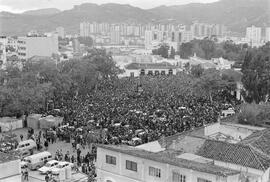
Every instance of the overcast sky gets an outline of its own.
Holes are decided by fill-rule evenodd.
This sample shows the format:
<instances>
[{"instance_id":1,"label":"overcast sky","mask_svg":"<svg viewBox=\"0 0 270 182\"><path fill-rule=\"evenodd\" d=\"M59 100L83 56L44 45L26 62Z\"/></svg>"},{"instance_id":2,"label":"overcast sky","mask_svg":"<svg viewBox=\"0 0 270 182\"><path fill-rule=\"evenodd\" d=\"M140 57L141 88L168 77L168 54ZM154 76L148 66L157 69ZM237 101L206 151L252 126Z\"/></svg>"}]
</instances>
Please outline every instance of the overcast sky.
<instances>
[{"instance_id":1,"label":"overcast sky","mask_svg":"<svg viewBox=\"0 0 270 182\"><path fill-rule=\"evenodd\" d=\"M101 4L108 3L113 3L128 4L142 8L146 9L151 8L162 5L176 5L185 4L189 3L196 2L208 3L217 1L219 0L0 0L0 11L20 12L27 10L46 8L57 8L61 10L70 9L75 5L77 5L88 2L93 3Z\"/></svg>"}]
</instances>

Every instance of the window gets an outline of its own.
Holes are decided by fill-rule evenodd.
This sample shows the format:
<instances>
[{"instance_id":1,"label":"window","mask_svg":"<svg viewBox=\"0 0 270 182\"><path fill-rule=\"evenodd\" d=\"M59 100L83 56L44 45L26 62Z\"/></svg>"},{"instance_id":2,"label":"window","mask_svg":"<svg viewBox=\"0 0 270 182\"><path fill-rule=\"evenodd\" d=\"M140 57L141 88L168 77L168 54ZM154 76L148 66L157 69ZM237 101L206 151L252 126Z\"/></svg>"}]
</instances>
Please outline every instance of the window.
<instances>
[{"instance_id":1,"label":"window","mask_svg":"<svg viewBox=\"0 0 270 182\"><path fill-rule=\"evenodd\" d=\"M151 167L149 167L149 174L150 176L159 177L160 179L161 175L161 170L157 168Z\"/></svg>"},{"instance_id":2,"label":"window","mask_svg":"<svg viewBox=\"0 0 270 182\"><path fill-rule=\"evenodd\" d=\"M197 178L197 182L210 182L212 181L208 180L201 178Z\"/></svg>"},{"instance_id":3,"label":"window","mask_svg":"<svg viewBox=\"0 0 270 182\"><path fill-rule=\"evenodd\" d=\"M126 160L126 169L134 171L138 172L137 171L137 163L132 161Z\"/></svg>"},{"instance_id":4,"label":"window","mask_svg":"<svg viewBox=\"0 0 270 182\"><path fill-rule=\"evenodd\" d=\"M116 157L112 156L106 155L106 163L116 165Z\"/></svg>"},{"instance_id":5,"label":"window","mask_svg":"<svg viewBox=\"0 0 270 182\"><path fill-rule=\"evenodd\" d=\"M173 172L173 182L186 182L186 176L178 173L177 172Z\"/></svg>"},{"instance_id":6,"label":"window","mask_svg":"<svg viewBox=\"0 0 270 182\"><path fill-rule=\"evenodd\" d=\"M155 73L156 77L157 76L159 75L159 71L156 70Z\"/></svg>"},{"instance_id":7,"label":"window","mask_svg":"<svg viewBox=\"0 0 270 182\"><path fill-rule=\"evenodd\" d=\"M130 77L134 77L134 72L131 72L130 75Z\"/></svg>"},{"instance_id":8,"label":"window","mask_svg":"<svg viewBox=\"0 0 270 182\"><path fill-rule=\"evenodd\" d=\"M143 69L141 69L140 75L143 75L141 76L145 75L145 70Z\"/></svg>"},{"instance_id":9,"label":"window","mask_svg":"<svg viewBox=\"0 0 270 182\"><path fill-rule=\"evenodd\" d=\"M168 75L173 75L173 70L171 69L169 69L169 71Z\"/></svg>"}]
</instances>

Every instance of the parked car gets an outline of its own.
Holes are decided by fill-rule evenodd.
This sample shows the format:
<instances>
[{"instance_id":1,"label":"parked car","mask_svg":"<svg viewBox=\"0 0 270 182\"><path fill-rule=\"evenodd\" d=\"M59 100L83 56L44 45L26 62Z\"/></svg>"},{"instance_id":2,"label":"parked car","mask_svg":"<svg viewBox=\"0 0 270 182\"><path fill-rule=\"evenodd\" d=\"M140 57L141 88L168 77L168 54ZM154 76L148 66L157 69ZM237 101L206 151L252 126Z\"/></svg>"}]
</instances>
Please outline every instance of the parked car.
<instances>
[{"instance_id":1,"label":"parked car","mask_svg":"<svg viewBox=\"0 0 270 182\"><path fill-rule=\"evenodd\" d=\"M55 160L50 160L52 161L49 161L42 167L37 170L42 174L45 174L49 172L51 172L51 171L54 167L58 165L59 161Z\"/></svg>"},{"instance_id":2,"label":"parked car","mask_svg":"<svg viewBox=\"0 0 270 182\"><path fill-rule=\"evenodd\" d=\"M52 156L50 152L44 151L45 152L41 152L24 158L28 161L28 168L32 170L35 170L40 168L45 165L47 161L51 161L52 160Z\"/></svg>"},{"instance_id":3,"label":"parked car","mask_svg":"<svg viewBox=\"0 0 270 182\"><path fill-rule=\"evenodd\" d=\"M51 171L53 175L58 175L60 170L64 168L69 167L73 168L74 166L74 164L69 162L58 162L60 163L51 170Z\"/></svg>"}]
</instances>

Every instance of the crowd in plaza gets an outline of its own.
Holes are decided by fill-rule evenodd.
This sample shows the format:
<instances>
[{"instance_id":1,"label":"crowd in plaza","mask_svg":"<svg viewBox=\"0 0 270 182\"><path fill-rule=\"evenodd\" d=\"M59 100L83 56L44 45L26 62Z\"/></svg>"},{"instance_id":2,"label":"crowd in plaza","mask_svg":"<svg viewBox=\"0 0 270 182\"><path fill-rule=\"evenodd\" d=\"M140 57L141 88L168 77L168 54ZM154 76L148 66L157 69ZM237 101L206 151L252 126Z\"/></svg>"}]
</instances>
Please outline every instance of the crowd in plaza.
<instances>
[{"instance_id":1,"label":"crowd in plaza","mask_svg":"<svg viewBox=\"0 0 270 182\"><path fill-rule=\"evenodd\" d=\"M49 146L59 141L64 141L72 146L72 151L63 152L62 149L58 149L53 156L55 160L70 162L74 164L74 170L82 172L93 178L96 176L94 163L96 158L96 149L95 144L99 143L106 144L126 144L134 146L160 139L161 137L168 136L216 122L220 119L221 111L232 107L235 111L240 103L226 90L221 90L214 93L211 100L207 95L200 93L195 93L192 81L188 78L182 78L178 75L163 76L115 79L104 79L97 84L91 93L83 96L75 96L65 103L63 103L59 114L65 118L61 125L35 132L31 127L28 131L27 138L20 136L21 141L28 139L32 139L36 142L38 151L48 150ZM82 150L88 150L87 155L82 155Z\"/></svg>"},{"instance_id":2,"label":"crowd in plaza","mask_svg":"<svg viewBox=\"0 0 270 182\"><path fill-rule=\"evenodd\" d=\"M84 97L74 98L69 107L65 107L65 119L69 124L86 131L86 143L90 142L95 142L109 144L129 144L134 145L149 142L158 139L163 136L169 136L181 132L212 123L217 122L222 109L226 109L229 107L236 109L239 102L230 93L223 90L214 94L212 102L206 95L195 94L188 90L189 80L183 79L179 80L174 76L146 77L140 78L133 78L117 80L106 80L99 83L94 92ZM100 135L91 135L87 135L94 130L98 130Z\"/></svg>"}]
</instances>

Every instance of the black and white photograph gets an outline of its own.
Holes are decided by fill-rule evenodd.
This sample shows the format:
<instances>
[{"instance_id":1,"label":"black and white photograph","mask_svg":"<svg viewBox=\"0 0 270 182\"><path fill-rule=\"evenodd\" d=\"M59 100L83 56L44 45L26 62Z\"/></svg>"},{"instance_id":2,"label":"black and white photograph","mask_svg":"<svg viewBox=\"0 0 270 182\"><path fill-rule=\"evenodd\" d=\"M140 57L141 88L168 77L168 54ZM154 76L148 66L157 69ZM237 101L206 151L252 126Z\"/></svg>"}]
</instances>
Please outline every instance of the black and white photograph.
<instances>
[{"instance_id":1,"label":"black and white photograph","mask_svg":"<svg viewBox=\"0 0 270 182\"><path fill-rule=\"evenodd\" d=\"M0 182L270 182L270 0L0 0Z\"/></svg>"}]
</instances>

